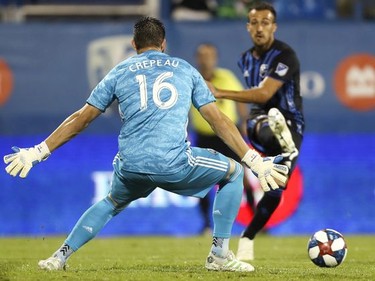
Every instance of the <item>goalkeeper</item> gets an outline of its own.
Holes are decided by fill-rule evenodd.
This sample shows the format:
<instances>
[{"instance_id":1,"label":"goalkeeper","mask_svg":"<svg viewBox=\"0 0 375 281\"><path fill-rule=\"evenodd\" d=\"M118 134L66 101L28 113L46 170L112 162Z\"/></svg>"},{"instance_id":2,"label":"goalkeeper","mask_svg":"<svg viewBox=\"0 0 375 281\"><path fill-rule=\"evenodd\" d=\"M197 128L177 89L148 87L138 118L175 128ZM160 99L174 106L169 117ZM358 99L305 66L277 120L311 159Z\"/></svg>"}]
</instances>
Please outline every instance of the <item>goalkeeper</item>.
<instances>
[{"instance_id":1,"label":"goalkeeper","mask_svg":"<svg viewBox=\"0 0 375 281\"><path fill-rule=\"evenodd\" d=\"M215 183L219 185L214 204L213 215L214 224L212 244L205 265L208 270L253 272L254 267L247 263L237 260L229 249L229 241L233 224L239 208L243 190L243 168L239 163L215 151L191 146L187 139L186 131L189 111L192 103L196 107L218 135L258 177L265 192L276 189L286 181L287 167L276 163L281 157L262 158L255 150L249 149L234 124L215 106L215 99L198 71L182 59L170 56L164 53L166 47L165 30L163 23L154 18L144 17L135 23L132 43L138 55L125 60L113 68L94 89L83 107L71 115L43 142L31 148L21 148L13 147L14 153L4 156L4 161L7 165L6 172L13 176L26 177L33 166L49 157L52 152L78 134L111 105L114 100L118 100L120 113L123 122L119 137L119 151L114 158L113 166L114 170L109 194L103 199L89 208L80 218L60 248L47 259L39 261L39 268L47 270L64 270L68 258L90 240L114 217L136 199L146 197L157 187L180 195L204 197Z\"/></svg>"}]
</instances>

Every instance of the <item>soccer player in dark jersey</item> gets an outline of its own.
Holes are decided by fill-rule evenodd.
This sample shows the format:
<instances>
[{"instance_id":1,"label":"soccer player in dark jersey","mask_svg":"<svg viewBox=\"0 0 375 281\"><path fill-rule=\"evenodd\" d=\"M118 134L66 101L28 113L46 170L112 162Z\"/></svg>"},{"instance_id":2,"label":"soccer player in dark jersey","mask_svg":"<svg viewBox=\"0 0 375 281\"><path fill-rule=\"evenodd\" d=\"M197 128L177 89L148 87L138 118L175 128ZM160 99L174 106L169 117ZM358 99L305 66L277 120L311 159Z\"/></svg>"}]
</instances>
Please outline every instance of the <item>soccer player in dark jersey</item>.
<instances>
[{"instance_id":1,"label":"soccer player in dark jersey","mask_svg":"<svg viewBox=\"0 0 375 281\"><path fill-rule=\"evenodd\" d=\"M300 70L299 61L293 49L284 42L275 39L274 34L277 28L276 19L276 11L271 4L264 2L258 2L249 9L247 29L253 42L254 46L243 53L238 63L248 88L242 91L227 91L216 89L208 83L216 98L224 98L251 104L250 114L247 123L247 133L252 146L264 154L270 156L282 153L288 156L283 163L290 167L289 177L295 167L303 137L304 125L304 118L302 104L302 98L300 94ZM281 200L282 188L265 193L257 205L254 217L242 234L239 243L237 258L241 260L254 260L254 239L256 235L265 225L278 206Z\"/></svg>"}]
</instances>

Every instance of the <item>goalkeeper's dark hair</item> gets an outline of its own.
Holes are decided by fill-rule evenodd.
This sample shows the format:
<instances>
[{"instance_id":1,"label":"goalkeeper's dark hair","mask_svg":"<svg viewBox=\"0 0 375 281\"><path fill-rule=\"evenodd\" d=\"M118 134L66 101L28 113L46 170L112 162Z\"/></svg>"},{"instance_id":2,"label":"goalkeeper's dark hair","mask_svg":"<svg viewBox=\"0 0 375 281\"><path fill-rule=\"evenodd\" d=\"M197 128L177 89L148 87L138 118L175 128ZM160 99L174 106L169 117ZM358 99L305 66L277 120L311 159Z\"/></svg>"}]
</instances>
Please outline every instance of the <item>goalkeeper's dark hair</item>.
<instances>
[{"instance_id":1,"label":"goalkeeper's dark hair","mask_svg":"<svg viewBox=\"0 0 375 281\"><path fill-rule=\"evenodd\" d=\"M165 38L165 28L163 23L159 20L155 18L151 17L143 17L137 21L134 26L133 33L133 37L137 50L148 47L161 47L162 43Z\"/></svg>"},{"instance_id":2,"label":"goalkeeper's dark hair","mask_svg":"<svg viewBox=\"0 0 375 281\"><path fill-rule=\"evenodd\" d=\"M273 14L274 18L274 22L276 22L277 17L277 13L273 5L270 3L262 1L254 1L254 3L249 6L248 12L250 12L252 10L260 11L267 10L271 12Z\"/></svg>"}]
</instances>

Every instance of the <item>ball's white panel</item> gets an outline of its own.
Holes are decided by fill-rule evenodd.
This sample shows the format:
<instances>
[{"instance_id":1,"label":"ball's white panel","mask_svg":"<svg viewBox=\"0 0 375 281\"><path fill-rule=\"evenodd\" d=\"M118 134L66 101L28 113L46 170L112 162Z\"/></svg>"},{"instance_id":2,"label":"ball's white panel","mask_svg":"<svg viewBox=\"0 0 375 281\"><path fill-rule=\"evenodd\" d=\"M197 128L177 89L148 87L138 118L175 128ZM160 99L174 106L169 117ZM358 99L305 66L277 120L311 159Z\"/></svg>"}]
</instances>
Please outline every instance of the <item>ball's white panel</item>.
<instances>
[{"instance_id":1,"label":"ball's white panel","mask_svg":"<svg viewBox=\"0 0 375 281\"><path fill-rule=\"evenodd\" d=\"M316 246L311 248L310 248L308 252L310 258L313 259L317 258L319 254L320 250L318 246Z\"/></svg>"},{"instance_id":2,"label":"ball's white panel","mask_svg":"<svg viewBox=\"0 0 375 281\"><path fill-rule=\"evenodd\" d=\"M334 240L331 246L331 248L333 251L337 251L343 249L345 245L345 243L344 239L340 237L340 238Z\"/></svg>"},{"instance_id":3,"label":"ball's white panel","mask_svg":"<svg viewBox=\"0 0 375 281\"><path fill-rule=\"evenodd\" d=\"M330 267L334 267L338 265L337 261L336 261L335 257L328 255L324 255L323 257L324 263L325 261L326 266Z\"/></svg>"},{"instance_id":4,"label":"ball's white panel","mask_svg":"<svg viewBox=\"0 0 375 281\"><path fill-rule=\"evenodd\" d=\"M316 239L320 242L324 243L328 242L328 237L326 233L326 232L321 230L321 231L316 232L314 235Z\"/></svg>"}]
</instances>

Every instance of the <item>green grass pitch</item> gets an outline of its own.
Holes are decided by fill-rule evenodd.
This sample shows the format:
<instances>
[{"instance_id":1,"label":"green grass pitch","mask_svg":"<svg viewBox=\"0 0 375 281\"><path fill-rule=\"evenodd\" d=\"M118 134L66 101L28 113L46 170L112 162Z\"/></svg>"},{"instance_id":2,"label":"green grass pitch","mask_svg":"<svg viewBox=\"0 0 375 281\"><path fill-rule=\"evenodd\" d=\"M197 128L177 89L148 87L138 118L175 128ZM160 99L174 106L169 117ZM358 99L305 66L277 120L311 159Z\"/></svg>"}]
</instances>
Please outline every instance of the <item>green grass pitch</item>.
<instances>
[{"instance_id":1,"label":"green grass pitch","mask_svg":"<svg viewBox=\"0 0 375 281\"><path fill-rule=\"evenodd\" d=\"M124 280L139 281L200 280L204 281L219 280L260 280L264 281L275 280L285 281L300 280L335 280L339 281L350 280L375 280L375 236L345 236L348 247L348 254L344 263L335 268L320 268L316 266L308 259L306 246L309 236L287 236L283 237L264 235L259 235L255 242L255 248L256 260L252 262L257 271L249 273L215 272L207 271L204 267L205 260L211 243L211 238L207 236L197 237L116 237L110 238L98 237L83 247L71 257L68 263L69 267L66 271L46 272L38 269L37 264L38 260L47 257L60 246L64 239L63 237L34 237L0 238L0 281L18 280L22 281L35 280ZM238 237L234 237L231 241L231 249L236 250Z\"/></svg>"}]
</instances>

